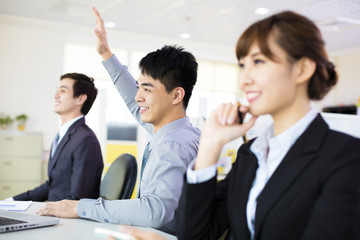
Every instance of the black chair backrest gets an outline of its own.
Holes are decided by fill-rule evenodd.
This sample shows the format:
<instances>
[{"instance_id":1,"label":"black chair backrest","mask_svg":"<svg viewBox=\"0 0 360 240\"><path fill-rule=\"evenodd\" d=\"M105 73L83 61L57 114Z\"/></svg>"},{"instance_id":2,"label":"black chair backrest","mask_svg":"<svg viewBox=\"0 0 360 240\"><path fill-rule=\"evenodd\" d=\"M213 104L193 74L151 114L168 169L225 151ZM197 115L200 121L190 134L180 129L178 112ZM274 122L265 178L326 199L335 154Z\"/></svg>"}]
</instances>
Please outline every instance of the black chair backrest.
<instances>
[{"instance_id":1,"label":"black chair backrest","mask_svg":"<svg viewBox=\"0 0 360 240\"><path fill-rule=\"evenodd\" d=\"M122 154L112 163L101 182L100 189L100 196L105 199L109 200L124 199L130 199L135 186L137 174L137 165L136 160L134 156L130 154Z\"/></svg>"}]
</instances>

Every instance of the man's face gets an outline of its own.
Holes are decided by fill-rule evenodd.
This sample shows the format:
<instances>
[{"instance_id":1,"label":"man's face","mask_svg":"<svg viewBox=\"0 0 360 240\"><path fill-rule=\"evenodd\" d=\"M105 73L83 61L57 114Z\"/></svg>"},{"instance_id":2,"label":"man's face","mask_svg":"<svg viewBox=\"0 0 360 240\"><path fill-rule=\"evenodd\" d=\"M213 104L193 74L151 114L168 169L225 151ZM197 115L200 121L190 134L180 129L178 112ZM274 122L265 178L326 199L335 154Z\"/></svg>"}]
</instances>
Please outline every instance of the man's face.
<instances>
[{"instance_id":1,"label":"man's face","mask_svg":"<svg viewBox=\"0 0 360 240\"><path fill-rule=\"evenodd\" d=\"M82 102L80 102L78 97L74 99L73 85L75 81L69 78L65 78L59 82L56 92L54 96L55 102L54 108L54 112L60 115L61 116L72 116L76 114L79 114L82 106Z\"/></svg>"},{"instance_id":2,"label":"man's face","mask_svg":"<svg viewBox=\"0 0 360 240\"><path fill-rule=\"evenodd\" d=\"M172 103L174 94L172 90L169 94L166 90L165 86L158 80L156 80L147 75L141 74L137 82L138 86L138 91L135 99L138 103L140 109L139 110L141 114L141 121L153 124L156 131L171 121L170 118L172 113L173 105Z\"/></svg>"}]
</instances>

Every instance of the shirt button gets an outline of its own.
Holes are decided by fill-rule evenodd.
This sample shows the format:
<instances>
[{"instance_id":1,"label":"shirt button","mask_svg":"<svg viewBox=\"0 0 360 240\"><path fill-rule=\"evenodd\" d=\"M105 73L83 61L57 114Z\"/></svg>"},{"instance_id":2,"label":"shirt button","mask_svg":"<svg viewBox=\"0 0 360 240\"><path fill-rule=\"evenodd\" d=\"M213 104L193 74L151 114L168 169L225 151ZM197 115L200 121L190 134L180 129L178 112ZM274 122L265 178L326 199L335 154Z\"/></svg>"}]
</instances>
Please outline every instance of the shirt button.
<instances>
[{"instance_id":1,"label":"shirt button","mask_svg":"<svg viewBox=\"0 0 360 240\"><path fill-rule=\"evenodd\" d=\"M108 223L108 219L104 219L104 222L107 223Z\"/></svg>"},{"instance_id":2,"label":"shirt button","mask_svg":"<svg viewBox=\"0 0 360 240\"><path fill-rule=\"evenodd\" d=\"M82 211L82 216L86 216L86 211Z\"/></svg>"}]
</instances>

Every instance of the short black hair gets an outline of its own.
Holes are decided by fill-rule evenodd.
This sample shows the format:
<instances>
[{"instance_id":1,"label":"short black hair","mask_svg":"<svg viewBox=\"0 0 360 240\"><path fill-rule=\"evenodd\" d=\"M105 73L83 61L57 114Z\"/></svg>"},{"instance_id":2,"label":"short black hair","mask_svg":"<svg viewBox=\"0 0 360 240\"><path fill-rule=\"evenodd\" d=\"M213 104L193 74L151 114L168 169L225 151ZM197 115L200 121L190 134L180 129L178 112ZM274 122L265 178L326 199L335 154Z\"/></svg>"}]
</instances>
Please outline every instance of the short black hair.
<instances>
[{"instance_id":1,"label":"short black hair","mask_svg":"<svg viewBox=\"0 0 360 240\"><path fill-rule=\"evenodd\" d=\"M73 87L74 97L78 97L83 94L84 94L88 97L87 98L83 105L81 109L81 112L84 116L88 113L92 106L94 101L95 101L97 94L98 91L94 84L94 79L83 74L79 73L66 73L60 77L60 80L67 78L73 79L74 81Z\"/></svg>"},{"instance_id":2,"label":"short black hair","mask_svg":"<svg viewBox=\"0 0 360 240\"><path fill-rule=\"evenodd\" d=\"M165 86L167 92L171 91L177 87L182 87L185 91L185 95L183 99L183 105L185 109L187 108L194 86L197 80L197 74L198 64L195 58L191 53L184 51L183 47L175 46L171 46L165 45L164 47L148 54L140 60L139 67L142 74L151 76L153 79L158 80Z\"/></svg>"}]
</instances>

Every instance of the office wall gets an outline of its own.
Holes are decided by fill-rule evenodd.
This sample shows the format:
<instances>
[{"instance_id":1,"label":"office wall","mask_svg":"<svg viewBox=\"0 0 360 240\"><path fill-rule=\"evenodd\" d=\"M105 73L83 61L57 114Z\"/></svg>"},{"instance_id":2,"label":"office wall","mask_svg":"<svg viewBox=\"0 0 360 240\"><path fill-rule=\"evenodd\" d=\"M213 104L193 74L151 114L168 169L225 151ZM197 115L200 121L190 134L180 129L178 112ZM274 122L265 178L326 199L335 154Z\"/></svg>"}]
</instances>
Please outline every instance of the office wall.
<instances>
[{"instance_id":1,"label":"office wall","mask_svg":"<svg viewBox=\"0 0 360 240\"><path fill-rule=\"evenodd\" d=\"M353 104L358 102L360 97L360 49L354 49L336 53L332 53L335 55L334 60L339 72L339 83L336 87L334 94L336 94L336 99L335 103L340 104Z\"/></svg>"},{"instance_id":2,"label":"office wall","mask_svg":"<svg viewBox=\"0 0 360 240\"><path fill-rule=\"evenodd\" d=\"M51 137L57 132L58 124L57 116L53 113L53 97L63 66L63 47L65 40L65 36L59 32L49 24L45 25L38 24L30 21L25 24L23 19L12 18L8 18L1 16L0 21L0 82L0 111L9 114L13 117L20 113L26 113L30 116L27 125L33 131L43 132L45 137L46 149L50 148Z\"/></svg>"},{"instance_id":3,"label":"office wall","mask_svg":"<svg viewBox=\"0 0 360 240\"><path fill-rule=\"evenodd\" d=\"M57 116L53 112L53 97L60 75L64 73L64 46L68 42L87 44L95 44L95 39L92 27L37 20L27 18L4 15L0 15L0 111L14 116L24 112L29 115L28 130L44 133L44 149L49 150L52 139L58 128ZM235 63L234 49L235 41L233 46L203 43L187 40L172 39L159 36L137 34L112 30L108 32L110 44L113 48L133 50L148 52L167 44L176 44L184 46L186 50L192 51L198 59L232 63ZM355 103L360 95L360 83L358 79L360 72L358 65L360 61L360 49L348 49L343 51L330 54L340 71L340 80L338 86L317 106ZM101 58L93 60L100 62Z\"/></svg>"}]
</instances>

